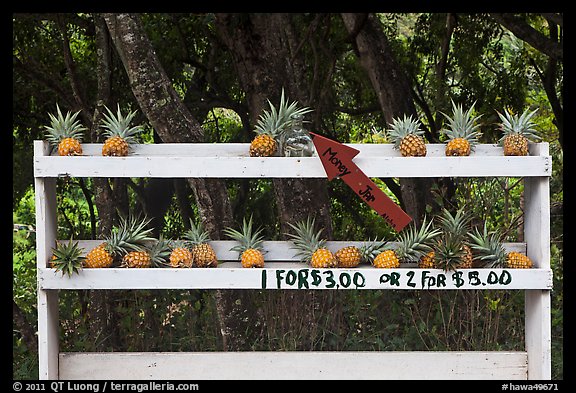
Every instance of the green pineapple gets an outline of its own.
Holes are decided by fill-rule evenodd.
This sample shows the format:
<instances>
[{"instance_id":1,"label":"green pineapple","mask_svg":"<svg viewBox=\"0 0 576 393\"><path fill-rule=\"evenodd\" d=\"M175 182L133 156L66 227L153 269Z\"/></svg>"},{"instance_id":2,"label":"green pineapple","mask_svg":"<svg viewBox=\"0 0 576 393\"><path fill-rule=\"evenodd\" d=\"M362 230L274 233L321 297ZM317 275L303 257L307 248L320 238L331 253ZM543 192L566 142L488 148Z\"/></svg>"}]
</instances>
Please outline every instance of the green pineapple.
<instances>
[{"instance_id":1,"label":"green pineapple","mask_svg":"<svg viewBox=\"0 0 576 393\"><path fill-rule=\"evenodd\" d=\"M270 110L264 110L258 120L254 131L258 135L251 141L249 152L251 157L269 157L275 155L278 150L279 144L286 127L290 125L292 121L292 116L297 115L303 115L313 110L306 107L299 108L297 102L288 103L284 95L284 89L282 89L280 103L278 109L268 100Z\"/></svg>"},{"instance_id":2,"label":"green pineapple","mask_svg":"<svg viewBox=\"0 0 576 393\"><path fill-rule=\"evenodd\" d=\"M78 246L78 242L74 242L72 239L66 243L62 242L57 244L52 250L52 258L49 266L55 268L57 272L61 272L63 277L66 273L70 278L74 272L78 274L82 267L85 258L82 254L84 250Z\"/></svg>"},{"instance_id":3,"label":"green pineapple","mask_svg":"<svg viewBox=\"0 0 576 393\"><path fill-rule=\"evenodd\" d=\"M136 111L131 111L125 116L123 116L118 105L116 115L106 107L105 108L108 113L104 113L104 119L101 126L105 129L104 134L107 138L102 147L102 156L127 156L129 153L130 145L137 142L136 135L143 131L141 126L130 127L130 124L136 114Z\"/></svg>"},{"instance_id":4,"label":"green pineapple","mask_svg":"<svg viewBox=\"0 0 576 393\"><path fill-rule=\"evenodd\" d=\"M467 238L471 216L465 213L464 208L460 208L453 216L447 209L444 209L438 219L440 228L444 235L436 240L433 259L435 267L440 268L446 271L461 268L472 268L473 262L473 258L472 251L467 243Z\"/></svg>"},{"instance_id":5,"label":"green pineapple","mask_svg":"<svg viewBox=\"0 0 576 393\"><path fill-rule=\"evenodd\" d=\"M452 101L453 112L452 116L442 113L448 119L448 128L441 130L448 139L445 150L445 156L468 156L473 152L481 134L478 130L480 126L477 122L481 115L475 116L472 114L475 102L468 110L464 111L462 105L457 105Z\"/></svg>"}]
</instances>

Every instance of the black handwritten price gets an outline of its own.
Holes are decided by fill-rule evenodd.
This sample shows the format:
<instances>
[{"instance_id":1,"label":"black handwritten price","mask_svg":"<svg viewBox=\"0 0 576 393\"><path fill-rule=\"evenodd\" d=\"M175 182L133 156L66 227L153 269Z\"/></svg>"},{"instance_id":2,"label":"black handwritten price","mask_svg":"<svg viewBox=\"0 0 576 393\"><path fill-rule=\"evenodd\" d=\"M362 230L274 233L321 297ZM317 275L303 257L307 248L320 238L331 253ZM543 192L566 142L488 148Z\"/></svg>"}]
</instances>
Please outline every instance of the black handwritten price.
<instances>
[{"instance_id":1,"label":"black handwritten price","mask_svg":"<svg viewBox=\"0 0 576 393\"><path fill-rule=\"evenodd\" d=\"M396 289L456 289L460 288L467 289L475 288L506 287L512 283L512 274L507 270L482 270L464 269L450 272L446 272L436 269L375 269L370 268L360 269L315 269L304 268L300 269L263 269L261 285L263 289Z\"/></svg>"}]
</instances>

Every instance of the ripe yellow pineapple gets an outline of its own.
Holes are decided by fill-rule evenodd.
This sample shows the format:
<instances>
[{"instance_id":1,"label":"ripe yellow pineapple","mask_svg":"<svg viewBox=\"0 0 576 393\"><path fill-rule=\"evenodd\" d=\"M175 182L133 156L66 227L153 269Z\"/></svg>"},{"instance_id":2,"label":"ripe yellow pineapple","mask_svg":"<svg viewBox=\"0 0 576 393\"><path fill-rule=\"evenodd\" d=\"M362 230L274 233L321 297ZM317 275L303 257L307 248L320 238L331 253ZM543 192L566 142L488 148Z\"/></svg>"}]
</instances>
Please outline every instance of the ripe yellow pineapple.
<instances>
[{"instance_id":1,"label":"ripe yellow pineapple","mask_svg":"<svg viewBox=\"0 0 576 393\"><path fill-rule=\"evenodd\" d=\"M425 141L423 137L424 131L419 128L420 124L411 114L408 118L405 114L403 118L395 118L392 123L391 128L387 130L387 138L394 144L394 148L399 150L402 156L407 157L417 157L426 156L427 152Z\"/></svg>"},{"instance_id":2,"label":"ripe yellow pineapple","mask_svg":"<svg viewBox=\"0 0 576 393\"><path fill-rule=\"evenodd\" d=\"M106 236L101 244L89 251L84 262L84 267L91 268L102 268L111 267L114 263L116 258L121 257L131 251L138 251L142 249L144 243L153 239L150 235L152 229L145 227L152 221L145 217L141 219L138 217L130 216L121 218L118 226L113 228L110 234Z\"/></svg>"},{"instance_id":3,"label":"ripe yellow pineapple","mask_svg":"<svg viewBox=\"0 0 576 393\"><path fill-rule=\"evenodd\" d=\"M176 268L182 267L185 268L192 268L194 260L192 251L188 248L184 241L178 240L173 240L169 242L171 248L171 252L169 258L169 263L171 267Z\"/></svg>"},{"instance_id":4,"label":"ripe yellow pineapple","mask_svg":"<svg viewBox=\"0 0 576 393\"><path fill-rule=\"evenodd\" d=\"M258 120L254 131L257 135L252 141L250 145L249 153L251 157L267 157L275 155L279 148L282 136L287 126L291 124L291 117L294 115L302 115L311 111L309 108L298 108L298 104L295 101L290 104L285 100L284 89L282 89L280 103L278 109L269 101L270 110L264 110Z\"/></svg>"},{"instance_id":5,"label":"ripe yellow pineapple","mask_svg":"<svg viewBox=\"0 0 576 393\"><path fill-rule=\"evenodd\" d=\"M418 262L418 266L419 268L428 269L436 268L435 259L435 251L431 251L422 256Z\"/></svg>"},{"instance_id":6,"label":"ripe yellow pineapple","mask_svg":"<svg viewBox=\"0 0 576 393\"><path fill-rule=\"evenodd\" d=\"M379 247L374 247L378 251L372 261L375 268L399 268L401 263L415 262L419 261L421 257L432 251L431 243L434 238L440 234L440 230L432 227L432 221L427 223L425 217L419 229L413 221L408 228L403 230L398 236L397 244L395 248L389 244L384 244Z\"/></svg>"},{"instance_id":7,"label":"ripe yellow pineapple","mask_svg":"<svg viewBox=\"0 0 576 393\"><path fill-rule=\"evenodd\" d=\"M469 235L471 241L471 248L476 255L474 260L478 262L479 266L491 268L532 268L533 264L529 257L521 253L513 251L507 254L502 243L502 235L497 231L488 232L485 222L482 234L476 227Z\"/></svg>"},{"instance_id":8,"label":"ripe yellow pineapple","mask_svg":"<svg viewBox=\"0 0 576 393\"><path fill-rule=\"evenodd\" d=\"M64 117L58 105L56 105L57 115L48 114L51 121L50 126L45 126L46 132L46 139L53 147L57 147L57 149L59 156L71 156L82 155L83 151L81 143L83 136L83 131L88 130L82 126L76 118L80 111L73 113L69 112L68 111Z\"/></svg>"},{"instance_id":9,"label":"ripe yellow pineapple","mask_svg":"<svg viewBox=\"0 0 576 393\"><path fill-rule=\"evenodd\" d=\"M105 129L104 134L107 138L102 147L102 156L128 156L130 145L136 142L136 135L142 131L142 126L129 127L133 118L136 114L136 111L131 111L125 116L123 116L118 105L116 115L106 107L108 114L104 113L104 119L101 126Z\"/></svg>"},{"instance_id":10,"label":"ripe yellow pineapple","mask_svg":"<svg viewBox=\"0 0 576 393\"><path fill-rule=\"evenodd\" d=\"M361 251L358 247L354 246L347 246L338 250L334 255L336 259L338 267L345 268L357 267L360 263L362 259L362 255Z\"/></svg>"},{"instance_id":11,"label":"ripe yellow pineapple","mask_svg":"<svg viewBox=\"0 0 576 393\"><path fill-rule=\"evenodd\" d=\"M224 229L224 233L231 238L239 242L240 243L229 250L234 251L238 251L241 264L244 268L263 268L265 264L264 255L262 246L263 240L261 233L263 229L261 228L253 232L253 220L251 216L248 222L244 217L241 232L231 227Z\"/></svg>"},{"instance_id":12,"label":"ripe yellow pineapple","mask_svg":"<svg viewBox=\"0 0 576 393\"><path fill-rule=\"evenodd\" d=\"M166 241L161 235L160 238L152 242L152 244L139 251L131 251L123 256L121 267L132 268L144 268L159 267L167 265L167 260L170 255L170 249L167 239Z\"/></svg>"},{"instance_id":13,"label":"ripe yellow pineapple","mask_svg":"<svg viewBox=\"0 0 576 393\"><path fill-rule=\"evenodd\" d=\"M462 105L457 105L452 102L453 112L453 116L443 114L448 120L448 128L441 131L445 134L448 140L445 150L445 156L469 156L472 151L474 151L475 147L478 142L478 138L481 134L477 130L480 126L477 122L481 115L475 117L472 113L475 103L466 111L464 111Z\"/></svg>"},{"instance_id":14,"label":"ripe yellow pineapple","mask_svg":"<svg viewBox=\"0 0 576 393\"><path fill-rule=\"evenodd\" d=\"M499 128L503 133L503 137L499 140L499 144L504 146L504 156L524 156L528 155L528 145L529 141L535 141L541 139L534 128L535 124L531 119L538 110L529 113L527 109L519 116L508 109L507 109L504 114L497 112L501 120Z\"/></svg>"},{"instance_id":15,"label":"ripe yellow pineapple","mask_svg":"<svg viewBox=\"0 0 576 393\"><path fill-rule=\"evenodd\" d=\"M294 230L296 234L287 233L286 235L293 239L294 249L298 250L296 256L300 257L300 261L309 263L313 268L332 268L338 266L338 262L333 253L325 247L326 239L320 239L321 233L323 229L316 231L314 227L315 225L315 219L309 217L304 221L300 221L295 224L288 223Z\"/></svg>"},{"instance_id":16,"label":"ripe yellow pineapple","mask_svg":"<svg viewBox=\"0 0 576 393\"><path fill-rule=\"evenodd\" d=\"M210 239L208 232L204 230L203 224L199 221L197 225L190 219L190 228L184 235L184 237L187 241L193 255L195 267L218 267L218 260L215 252L210 244L208 243Z\"/></svg>"}]
</instances>

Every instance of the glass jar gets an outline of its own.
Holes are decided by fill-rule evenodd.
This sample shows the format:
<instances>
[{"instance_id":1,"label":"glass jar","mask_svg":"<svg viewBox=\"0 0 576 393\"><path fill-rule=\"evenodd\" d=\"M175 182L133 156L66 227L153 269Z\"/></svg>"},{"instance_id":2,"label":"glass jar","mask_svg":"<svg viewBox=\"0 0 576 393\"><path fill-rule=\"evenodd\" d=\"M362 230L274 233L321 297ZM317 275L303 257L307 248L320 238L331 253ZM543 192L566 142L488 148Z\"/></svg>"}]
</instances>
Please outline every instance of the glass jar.
<instances>
[{"instance_id":1,"label":"glass jar","mask_svg":"<svg viewBox=\"0 0 576 393\"><path fill-rule=\"evenodd\" d=\"M303 126L303 116L299 114L296 114L291 116L292 123L290 128L285 132L282 145L283 147L283 156L288 157L309 157L314 155L315 149L312 139L307 131Z\"/></svg>"}]
</instances>

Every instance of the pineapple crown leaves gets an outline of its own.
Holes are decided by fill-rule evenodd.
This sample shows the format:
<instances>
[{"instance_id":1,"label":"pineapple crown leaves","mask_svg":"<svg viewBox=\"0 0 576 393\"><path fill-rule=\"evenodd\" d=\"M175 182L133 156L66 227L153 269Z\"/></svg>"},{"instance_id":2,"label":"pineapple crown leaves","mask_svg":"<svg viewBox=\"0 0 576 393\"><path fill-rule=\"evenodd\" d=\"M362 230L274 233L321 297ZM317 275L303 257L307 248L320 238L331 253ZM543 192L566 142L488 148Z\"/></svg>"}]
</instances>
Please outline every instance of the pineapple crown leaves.
<instances>
[{"instance_id":1,"label":"pineapple crown leaves","mask_svg":"<svg viewBox=\"0 0 576 393\"><path fill-rule=\"evenodd\" d=\"M131 251L143 251L146 242L155 240L151 235L153 228L147 228L152 219L145 216L135 215L129 215L127 216L121 216L119 222L118 226L113 227L111 233L105 237L106 249L111 255L123 255Z\"/></svg>"},{"instance_id":2,"label":"pineapple crown leaves","mask_svg":"<svg viewBox=\"0 0 576 393\"><path fill-rule=\"evenodd\" d=\"M190 229L185 232L183 236L187 241L187 245L193 246L199 244L206 243L210 241L210 237L209 233L205 230L203 225L200 220L196 225L191 218L190 220Z\"/></svg>"},{"instance_id":3,"label":"pineapple crown leaves","mask_svg":"<svg viewBox=\"0 0 576 393\"><path fill-rule=\"evenodd\" d=\"M502 144L504 139L511 134L520 134L531 140L540 140L541 138L538 133L534 128L535 124L532 120L532 117L537 113L537 109L531 112L527 109L523 111L520 115L516 114L509 108L505 108L504 114L496 111L501 121L499 124L499 129L504 133L498 143Z\"/></svg>"},{"instance_id":4,"label":"pineapple crown leaves","mask_svg":"<svg viewBox=\"0 0 576 393\"><path fill-rule=\"evenodd\" d=\"M463 247L464 244L460 236L453 233L445 233L442 237L437 240L434 246L435 251L434 255L435 265L441 268L445 271L454 271L461 262L463 257L465 256L465 251Z\"/></svg>"},{"instance_id":5,"label":"pineapple crown leaves","mask_svg":"<svg viewBox=\"0 0 576 393\"><path fill-rule=\"evenodd\" d=\"M433 221L426 222L426 216L423 220L419 228L418 228L414 222L404 231L398 236L398 245L396 249L396 253L402 262L416 262L425 254L432 250L431 244L434 239L441 234L441 229L432 227Z\"/></svg>"},{"instance_id":6,"label":"pineapple crown leaves","mask_svg":"<svg viewBox=\"0 0 576 393\"><path fill-rule=\"evenodd\" d=\"M284 234L291 238L295 247L291 247L299 252L294 257L299 257L302 262L310 262L312 256L316 250L323 248L326 242L326 239L322 239L321 236L323 229L315 230L315 219L309 216L306 220L297 221L296 224L288 223L288 224L295 232L295 234L289 233Z\"/></svg>"},{"instance_id":7,"label":"pineapple crown leaves","mask_svg":"<svg viewBox=\"0 0 576 393\"><path fill-rule=\"evenodd\" d=\"M85 260L85 256L83 256L84 249L79 247L78 242L74 242L72 239L66 243L62 242L57 244L52 250L53 257L51 262L55 268L56 272L60 271L63 277L66 273L70 278L74 272L78 274L82 267L83 261Z\"/></svg>"},{"instance_id":8,"label":"pineapple crown leaves","mask_svg":"<svg viewBox=\"0 0 576 393\"><path fill-rule=\"evenodd\" d=\"M452 234L460 239L464 239L469 231L469 226L472 219L472 216L464 211L464 207L459 208L454 215L444 207L441 213L438 217L438 225L444 232Z\"/></svg>"},{"instance_id":9,"label":"pineapple crown leaves","mask_svg":"<svg viewBox=\"0 0 576 393\"><path fill-rule=\"evenodd\" d=\"M105 108L108 113L103 113L104 118L102 122L102 126L105 130L103 134L107 137L119 136L129 143L133 143L136 142L136 135L144 130L139 126L130 127L130 124L138 111L128 111L128 113L125 117L121 112L119 104L117 104L117 112L115 115L106 105Z\"/></svg>"},{"instance_id":10,"label":"pineapple crown leaves","mask_svg":"<svg viewBox=\"0 0 576 393\"><path fill-rule=\"evenodd\" d=\"M157 267L164 265L168 265L168 260L171 251L170 246L170 240L165 238L160 234L159 238L154 240L146 249L150 257L151 263L152 266Z\"/></svg>"},{"instance_id":11,"label":"pineapple crown leaves","mask_svg":"<svg viewBox=\"0 0 576 393\"><path fill-rule=\"evenodd\" d=\"M244 217L242 227L240 231L230 227L225 228L223 231L229 237L239 242L239 244L231 248L230 251L239 251L239 259L242 253L248 249L256 249L263 252L262 246L263 238L261 235L263 228L259 228L254 231L253 226L253 217L251 215L248 221Z\"/></svg>"},{"instance_id":12,"label":"pineapple crown leaves","mask_svg":"<svg viewBox=\"0 0 576 393\"><path fill-rule=\"evenodd\" d=\"M481 133L478 129L481 125L477 123L482 114L474 116L473 112L476 102L474 102L468 110L464 110L461 104L456 105L452 100L452 116L441 112L448 119L448 124L447 128L444 128L440 131L447 136L449 140L457 138L464 138L470 143L472 147L476 145Z\"/></svg>"},{"instance_id":13,"label":"pineapple crown leaves","mask_svg":"<svg viewBox=\"0 0 576 393\"><path fill-rule=\"evenodd\" d=\"M81 125L80 121L76 119L80 111L72 113L69 110L64 117L58 105L56 103L57 115L55 116L49 112L50 122L50 126L44 126L46 130L46 139L51 145L56 146L62 140L66 138L73 138L81 142L83 137L83 131L88 130Z\"/></svg>"},{"instance_id":14,"label":"pineapple crown leaves","mask_svg":"<svg viewBox=\"0 0 576 393\"><path fill-rule=\"evenodd\" d=\"M284 89L282 89L280 101L278 109L268 100L267 100L271 110L263 110L263 112L260 116L255 127L255 132L258 134L266 134L276 138L284 131L285 127L291 124L293 115L303 115L312 111L312 109L305 107L299 108L296 100L289 104L287 99L285 99Z\"/></svg>"},{"instance_id":15,"label":"pineapple crown leaves","mask_svg":"<svg viewBox=\"0 0 576 393\"><path fill-rule=\"evenodd\" d=\"M385 239L379 240L376 238L373 240L369 239L368 241L363 243L360 247L361 258L362 262L367 263L371 263L376 256L386 249L387 242Z\"/></svg>"},{"instance_id":16,"label":"pineapple crown leaves","mask_svg":"<svg viewBox=\"0 0 576 393\"><path fill-rule=\"evenodd\" d=\"M477 227L467 234L471 240L469 244L475 254L474 259L480 262L483 266L488 267L495 268L504 266L506 259L506 251L502 243L503 238L501 233L497 231L488 232L486 224L485 222L482 233L481 234Z\"/></svg>"},{"instance_id":17,"label":"pineapple crown leaves","mask_svg":"<svg viewBox=\"0 0 576 393\"><path fill-rule=\"evenodd\" d=\"M413 115L408 116L404 114L403 118L397 117L393 119L389 129L386 130L386 137L394 144L394 148L398 149L403 138L411 134L421 136L424 134L424 131L420 129L420 124L419 120L414 118Z\"/></svg>"}]
</instances>

